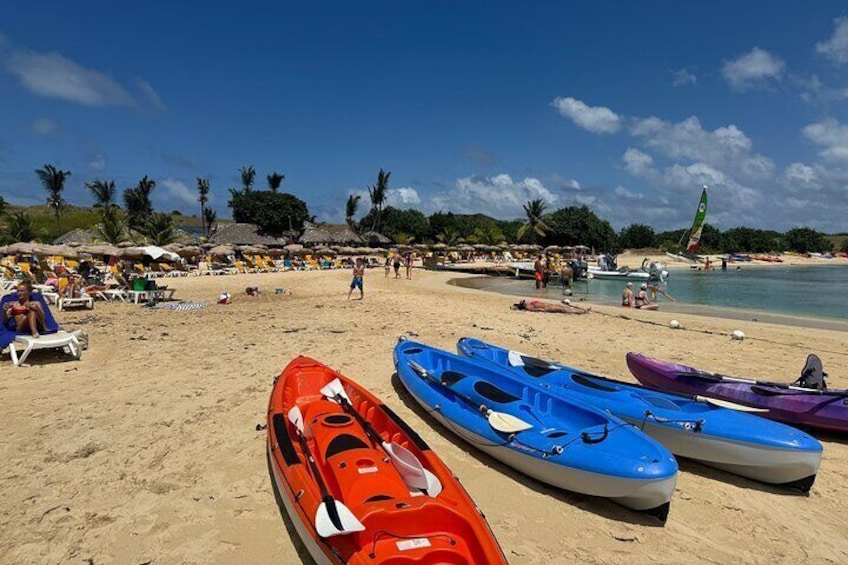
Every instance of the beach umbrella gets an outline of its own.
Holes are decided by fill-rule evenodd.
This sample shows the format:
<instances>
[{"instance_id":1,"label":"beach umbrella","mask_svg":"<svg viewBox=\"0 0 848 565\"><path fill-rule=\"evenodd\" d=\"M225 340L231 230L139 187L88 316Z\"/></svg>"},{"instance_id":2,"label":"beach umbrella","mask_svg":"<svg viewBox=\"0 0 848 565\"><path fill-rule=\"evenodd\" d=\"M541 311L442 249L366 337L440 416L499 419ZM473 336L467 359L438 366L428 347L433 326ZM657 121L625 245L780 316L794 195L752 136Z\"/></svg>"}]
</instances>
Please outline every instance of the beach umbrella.
<instances>
[{"instance_id":1,"label":"beach umbrella","mask_svg":"<svg viewBox=\"0 0 848 565\"><path fill-rule=\"evenodd\" d=\"M189 258L198 256L203 252L199 246L183 246L174 251L178 254L178 255L185 258Z\"/></svg>"},{"instance_id":2,"label":"beach umbrella","mask_svg":"<svg viewBox=\"0 0 848 565\"><path fill-rule=\"evenodd\" d=\"M236 248L243 253L252 254L260 254L264 251L255 246L247 245L243 245Z\"/></svg>"},{"instance_id":3,"label":"beach umbrella","mask_svg":"<svg viewBox=\"0 0 848 565\"><path fill-rule=\"evenodd\" d=\"M27 254L27 255L37 252L33 250L40 244L32 242L18 242L12 244L8 246L8 254Z\"/></svg>"},{"instance_id":4,"label":"beach umbrella","mask_svg":"<svg viewBox=\"0 0 848 565\"><path fill-rule=\"evenodd\" d=\"M418 243L413 245L414 248L422 250L428 250L430 247L430 245L425 243Z\"/></svg>"},{"instance_id":5,"label":"beach umbrella","mask_svg":"<svg viewBox=\"0 0 848 565\"><path fill-rule=\"evenodd\" d=\"M346 255L353 255L357 253L357 250L352 247L348 246L342 246L337 249L337 250L339 254Z\"/></svg>"},{"instance_id":6,"label":"beach umbrella","mask_svg":"<svg viewBox=\"0 0 848 565\"><path fill-rule=\"evenodd\" d=\"M144 250L140 247L124 247L119 249L118 256L122 258L131 259L141 259L144 255Z\"/></svg>"},{"instance_id":7,"label":"beach umbrella","mask_svg":"<svg viewBox=\"0 0 848 565\"><path fill-rule=\"evenodd\" d=\"M314 253L318 254L327 255L332 255L336 254L336 251L329 247L323 246L314 249Z\"/></svg>"},{"instance_id":8,"label":"beach umbrella","mask_svg":"<svg viewBox=\"0 0 848 565\"><path fill-rule=\"evenodd\" d=\"M119 243L118 242L117 247L121 248L125 248L136 247L135 243L131 241L123 241Z\"/></svg>"},{"instance_id":9,"label":"beach umbrella","mask_svg":"<svg viewBox=\"0 0 848 565\"><path fill-rule=\"evenodd\" d=\"M200 245L201 249L208 250L214 248L218 244L207 242L205 242Z\"/></svg>"},{"instance_id":10,"label":"beach umbrella","mask_svg":"<svg viewBox=\"0 0 848 565\"><path fill-rule=\"evenodd\" d=\"M208 250L208 254L219 256L226 256L234 254L234 248L224 245L218 245Z\"/></svg>"},{"instance_id":11,"label":"beach umbrella","mask_svg":"<svg viewBox=\"0 0 848 565\"><path fill-rule=\"evenodd\" d=\"M110 244L95 244L93 245L84 245L77 249L81 252L93 255L116 256L120 253L120 248L117 247Z\"/></svg>"},{"instance_id":12,"label":"beach umbrella","mask_svg":"<svg viewBox=\"0 0 848 565\"><path fill-rule=\"evenodd\" d=\"M285 250L281 248L275 247L271 247L273 248L268 249L268 254L275 257L278 257L284 254L285 254Z\"/></svg>"},{"instance_id":13,"label":"beach umbrella","mask_svg":"<svg viewBox=\"0 0 848 565\"><path fill-rule=\"evenodd\" d=\"M79 250L73 248L66 245L61 245L59 246L48 246L51 247L49 254L55 256L59 256L67 258L79 258Z\"/></svg>"},{"instance_id":14,"label":"beach umbrella","mask_svg":"<svg viewBox=\"0 0 848 565\"><path fill-rule=\"evenodd\" d=\"M288 253L297 253L303 251L304 247L303 245L297 244L291 244L284 246L284 248Z\"/></svg>"},{"instance_id":15,"label":"beach umbrella","mask_svg":"<svg viewBox=\"0 0 848 565\"><path fill-rule=\"evenodd\" d=\"M165 261L172 262L179 261L180 257L175 253L158 246L151 246L142 246L143 254L157 261Z\"/></svg>"}]
</instances>

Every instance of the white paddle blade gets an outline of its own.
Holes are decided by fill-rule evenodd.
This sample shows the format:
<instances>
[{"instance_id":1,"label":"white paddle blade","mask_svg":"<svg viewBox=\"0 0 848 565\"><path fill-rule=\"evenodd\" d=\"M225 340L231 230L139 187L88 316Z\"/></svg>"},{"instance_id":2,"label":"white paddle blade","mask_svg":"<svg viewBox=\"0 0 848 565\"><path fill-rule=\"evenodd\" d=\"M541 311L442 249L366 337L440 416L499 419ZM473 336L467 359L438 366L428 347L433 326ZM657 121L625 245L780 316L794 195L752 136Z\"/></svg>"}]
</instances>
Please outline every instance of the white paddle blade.
<instances>
[{"instance_id":1,"label":"white paddle blade","mask_svg":"<svg viewBox=\"0 0 848 565\"><path fill-rule=\"evenodd\" d=\"M344 389L343 385L340 380L337 378L332 381L323 387L320 391L322 395L333 401L336 401L336 397L340 396L350 403L350 400Z\"/></svg>"},{"instance_id":2,"label":"white paddle blade","mask_svg":"<svg viewBox=\"0 0 848 565\"><path fill-rule=\"evenodd\" d=\"M521 354L515 351L510 350L508 354L508 362L510 366L516 367L520 367L525 365L524 361Z\"/></svg>"},{"instance_id":3,"label":"white paddle blade","mask_svg":"<svg viewBox=\"0 0 848 565\"><path fill-rule=\"evenodd\" d=\"M488 423L494 430L504 433L517 433L528 430L534 427L527 422L509 414L489 410L487 414Z\"/></svg>"},{"instance_id":4,"label":"white paddle blade","mask_svg":"<svg viewBox=\"0 0 848 565\"><path fill-rule=\"evenodd\" d=\"M443 489L442 484L435 474L425 468L423 469L425 476L427 480L427 484L426 491L429 496L435 498L441 493Z\"/></svg>"},{"instance_id":5,"label":"white paddle blade","mask_svg":"<svg viewBox=\"0 0 848 565\"><path fill-rule=\"evenodd\" d=\"M288 413L288 420L297 428L299 432L304 433L303 417L302 413L298 406L294 406Z\"/></svg>"},{"instance_id":6,"label":"white paddle blade","mask_svg":"<svg viewBox=\"0 0 848 565\"><path fill-rule=\"evenodd\" d=\"M436 476L426 469L412 452L397 443L392 442L383 444L395 468L410 488L426 490L430 496L435 497L442 491L442 485Z\"/></svg>"},{"instance_id":7,"label":"white paddle blade","mask_svg":"<svg viewBox=\"0 0 848 565\"><path fill-rule=\"evenodd\" d=\"M335 508L335 517L331 508L327 502L322 502L319 506L315 518L316 529L319 536L323 538L328 538L333 536L342 535L363 531L365 527L353 514L346 506L337 500L333 500L330 504Z\"/></svg>"},{"instance_id":8,"label":"white paddle blade","mask_svg":"<svg viewBox=\"0 0 848 565\"><path fill-rule=\"evenodd\" d=\"M768 412L769 409L752 407L724 400L701 396L696 396L694 400L705 402L715 406L744 412L759 413Z\"/></svg>"}]
</instances>

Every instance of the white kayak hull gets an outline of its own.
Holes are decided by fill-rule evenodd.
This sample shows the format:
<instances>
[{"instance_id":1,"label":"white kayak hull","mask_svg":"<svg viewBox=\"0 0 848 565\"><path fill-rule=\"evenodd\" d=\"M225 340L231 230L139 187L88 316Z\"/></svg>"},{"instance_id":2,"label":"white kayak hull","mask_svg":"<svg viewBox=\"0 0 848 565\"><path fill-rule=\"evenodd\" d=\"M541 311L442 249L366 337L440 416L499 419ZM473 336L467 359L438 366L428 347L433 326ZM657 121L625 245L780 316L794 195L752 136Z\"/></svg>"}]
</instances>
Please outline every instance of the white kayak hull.
<instances>
[{"instance_id":1,"label":"white kayak hull","mask_svg":"<svg viewBox=\"0 0 848 565\"><path fill-rule=\"evenodd\" d=\"M716 436L671 428L650 422L630 421L644 432L664 445L677 456L688 458L713 467L755 480L776 485L789 485L813 480L818 472L822 455L822 451L791 450L730 440Z\"/></svg>"}]
</instances>

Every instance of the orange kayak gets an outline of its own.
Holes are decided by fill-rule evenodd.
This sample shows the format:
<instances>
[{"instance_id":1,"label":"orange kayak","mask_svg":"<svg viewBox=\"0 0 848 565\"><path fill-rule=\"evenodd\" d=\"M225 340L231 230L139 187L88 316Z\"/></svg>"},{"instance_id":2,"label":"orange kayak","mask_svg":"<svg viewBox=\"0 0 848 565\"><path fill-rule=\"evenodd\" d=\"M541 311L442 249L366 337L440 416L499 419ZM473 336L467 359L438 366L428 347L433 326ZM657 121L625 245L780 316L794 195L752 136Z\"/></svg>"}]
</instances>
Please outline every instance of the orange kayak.
<instances>
[{"instance_id":1,"label":"orange kayak","mask_svg":"<svg viewBox=\"0 0 848 565\"><path fill-rule=\"evenodd\" d=\"M296 357L275 381L268 409L268 451L274 482L289 516L309 553L318 564L474 565L507 563L482 513L451 472L420 437L388 407L359 385L319 362L306 357Z\"/></svg>"}]
</instances>

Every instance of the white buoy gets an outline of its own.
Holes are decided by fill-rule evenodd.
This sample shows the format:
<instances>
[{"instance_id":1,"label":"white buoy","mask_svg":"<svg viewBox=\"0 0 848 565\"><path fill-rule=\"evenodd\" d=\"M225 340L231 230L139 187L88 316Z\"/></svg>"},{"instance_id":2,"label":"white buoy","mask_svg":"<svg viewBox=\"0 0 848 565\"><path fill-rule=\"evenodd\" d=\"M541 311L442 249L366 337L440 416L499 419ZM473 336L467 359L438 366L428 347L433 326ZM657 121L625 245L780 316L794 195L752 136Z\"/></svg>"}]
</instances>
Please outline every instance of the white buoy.
<instances>
[{"instance_id":1,"label":"white buoy","mask_svg":"<svg viewBox=\"0 0 848 565\"><path fill-rule=\"evenodd\" d=\"M734 330L731 335L732 339L737 340L744 340L746 336L745 335L743 331L739 330Z\"/></svg>"},{"instance_id":2,"label":"white buoy","mask_svg":"<svg viewBox=\"0 0 848 565\"><path fill-rule=\"evenodd\" d=\"M681 328L681 325L679 321L677 320L671 320L669 323L669 327L673 329L677 329Z\"/></svg>"}]
</instances>

